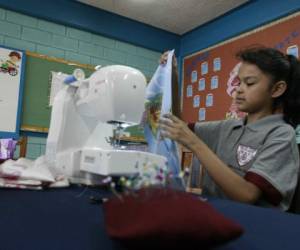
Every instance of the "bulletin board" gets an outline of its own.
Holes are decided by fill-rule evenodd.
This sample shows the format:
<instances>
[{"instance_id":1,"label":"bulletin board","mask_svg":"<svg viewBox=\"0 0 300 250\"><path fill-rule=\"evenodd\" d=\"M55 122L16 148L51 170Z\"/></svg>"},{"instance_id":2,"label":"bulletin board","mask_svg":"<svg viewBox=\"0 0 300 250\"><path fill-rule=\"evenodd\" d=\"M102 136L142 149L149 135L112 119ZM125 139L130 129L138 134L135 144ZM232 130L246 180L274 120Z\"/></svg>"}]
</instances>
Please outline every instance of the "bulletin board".
<instances>
[{"instance_id":1,"label":"bulletin board","mask_svg":"<svg viewBox=\"0 0 300 250\"><path fill-rule=\"evenodd\" d=\"M234 57L238 51L253 45L261 45L275 48L280 50L285 53L292 54L298 57L298 49L300 45L300 11L294 14L278 20L254 30L211 47L205 49L184 58L183 63L182 103L182 119L188 122L220 120L232 117L239 117L243 115L237 111L232 101L232 94L237 82L237 78L238 60Z\"/></svg>"},{"instance_id":2,"label":"bulletin board","mask_svg":"<svg viewBox=\"0 0 300 250\"><path fill-rule=\"evenodd\" d=\"M22 107L21 126L21 131L42 132L47 133L49 128L51 115L51 107L49 106L50 88L50 81L51 71L60 72L68 74L72 74L74 69L81 68L85 73L87 79L94 70L94 66L90 65L82 64L48 56L30 52L26 52L27 56L26 65L25 76L24 95Z\"/></svg>"},{"instance_id":3,"label":"bulletin board","mask_svg":"<svg viewBox=\"0 0 300 250\"><path fill-rule=\"evenodd\" d=\"M0 47L0 121L0 138L18 138L19 134L20 119L22 98L23 89L24 81L24 76L25 60L26 56L24 51L18 50L12 48L4 47Z\"/></svg>"}]
</instances>

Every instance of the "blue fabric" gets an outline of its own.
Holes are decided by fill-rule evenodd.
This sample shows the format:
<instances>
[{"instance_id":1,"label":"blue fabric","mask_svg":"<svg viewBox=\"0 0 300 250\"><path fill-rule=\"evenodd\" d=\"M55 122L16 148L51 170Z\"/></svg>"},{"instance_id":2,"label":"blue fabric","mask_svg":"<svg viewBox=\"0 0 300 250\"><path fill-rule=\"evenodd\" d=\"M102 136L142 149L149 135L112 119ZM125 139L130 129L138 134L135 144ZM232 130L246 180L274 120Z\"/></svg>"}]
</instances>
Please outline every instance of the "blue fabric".
<instances>
[{"instance_id":1,"label":"blue fabric","mask_svg":"<svg viewBox=\"0 0 300 250\"><path fill-rule=\"evenodd\" d=\"M0 247L1 250L18 250L22 249L39 250L66 250L70 249L75 250L108 250L113 249L117 250L122 249L118 243L110 240L105 231L104 224L104 219L101 205L97 204L92 204L88 201L90 196L94 196L98 197L105 196L105 192L83 187L74 187L66 189L55 189L43 191L32 191L0 189L0 234L1 238ZM268 249L277 250L281 250L298 249L300 242L299 236L300 228L300 216L281 212L271 209L261 208L224 200L214 200L208 200L218 211L240 223L245 229L245 234L240 238L216 249L221 250L264 250Z\"/></svg>"}]
</instances>

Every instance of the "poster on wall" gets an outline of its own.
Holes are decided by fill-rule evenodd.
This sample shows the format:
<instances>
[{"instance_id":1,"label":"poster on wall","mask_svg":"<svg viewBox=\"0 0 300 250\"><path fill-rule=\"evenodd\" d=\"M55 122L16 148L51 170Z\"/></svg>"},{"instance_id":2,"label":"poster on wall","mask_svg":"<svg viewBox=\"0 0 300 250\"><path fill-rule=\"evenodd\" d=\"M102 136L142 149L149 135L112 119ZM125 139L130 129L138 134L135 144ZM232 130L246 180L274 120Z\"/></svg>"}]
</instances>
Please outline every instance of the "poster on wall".
<instances>
[{"instance_id":1,"label":"poster on wall","mask_svg":"<svg viewBox=\"0 0 300 250\"><path fill-rule=\"evenodd\" d=\"M25 60L25 53L22 51L14 49L4 47L0 47L0 115L1 119L0 126L0 138L17 138L19 133L21 109L22 95L24 74Z\"/></svg>"},{"instance_id":2,"label":"poster on wall","mask_svg":"<svg viewBox=\"0 0 300 250\"><path fill-rule=\"evenodd\" d=\"M183 61L182 102L182 119L187 122L210 121L244 117L245 113L239 111L233 99L236 88L239 84L238 74L240 63L236 57L236 55L240 50L254 46L264 46L278 49L284 53L291 54L299 58L300 34L300 12L291 15L272 22L268 24L223 42L186 56ZM192 84L190 78L191 72L198 70L202 73L197 75L197 79L193 78L198 84ZM199 96L202 101L199 106L194 105L194 96Z\"/></svg>"}]
</instances>

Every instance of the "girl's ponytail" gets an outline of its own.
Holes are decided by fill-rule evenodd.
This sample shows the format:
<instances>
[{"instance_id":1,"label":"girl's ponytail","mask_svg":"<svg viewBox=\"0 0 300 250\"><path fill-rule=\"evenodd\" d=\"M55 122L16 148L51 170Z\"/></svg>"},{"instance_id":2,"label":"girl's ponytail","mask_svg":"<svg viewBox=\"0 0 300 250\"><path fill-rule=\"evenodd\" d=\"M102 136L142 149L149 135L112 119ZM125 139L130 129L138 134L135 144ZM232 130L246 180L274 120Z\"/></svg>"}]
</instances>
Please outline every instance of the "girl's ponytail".
<instances>
[{"instance_id":1,"label":"girl's ponytail","mask_svg":"<svg viewBox=\"0 0 300 250\"><path fill-rule=\"evenodd\" d=\"M283 106L284 120L288 123L295 127L299 124L300 124L300 62L295 56L291 55L287 55L286 57L290 65L289 70L289 75L287 81L288 86L286 94L283 102Z\"/></svg>"}]
</instances>

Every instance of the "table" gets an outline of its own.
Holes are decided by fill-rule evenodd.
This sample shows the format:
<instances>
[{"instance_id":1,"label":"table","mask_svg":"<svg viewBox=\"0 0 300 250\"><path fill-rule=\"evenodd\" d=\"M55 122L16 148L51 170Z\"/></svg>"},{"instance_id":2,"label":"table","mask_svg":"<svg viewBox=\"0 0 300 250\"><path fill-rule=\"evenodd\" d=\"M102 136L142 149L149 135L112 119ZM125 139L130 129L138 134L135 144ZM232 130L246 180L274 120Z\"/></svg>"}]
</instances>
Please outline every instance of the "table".
<instances>
[{"instance_id":1,"label":"table","mask_svg":"<svg viewBox=\"0 0 300 250\"><path fill-rule=\"evenodd\" d=\"M0 189L0 250L7 250L97 250L102 249L109 250L111 249L118 250L123 248L116 242L111 240L107 235L104 228L104 220L102 206L98 204L91 204L89 196L104 196L106 192L84 187L73 186L69 188L59 189L50 189L42 191L19 190L9 189ZM242 237L216 249L220 250L254 250L265 249L279 250L300 249L300 216L286 213L271 209L263 208L234 202L226 200L210 199L209 201L214 207L225 215L240 223L245 229L245 233Z\"/></svg>"}]
</instances>

